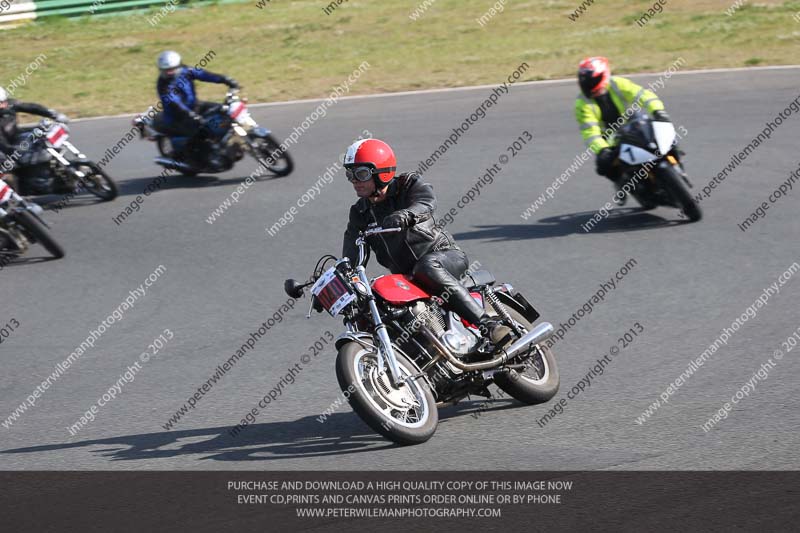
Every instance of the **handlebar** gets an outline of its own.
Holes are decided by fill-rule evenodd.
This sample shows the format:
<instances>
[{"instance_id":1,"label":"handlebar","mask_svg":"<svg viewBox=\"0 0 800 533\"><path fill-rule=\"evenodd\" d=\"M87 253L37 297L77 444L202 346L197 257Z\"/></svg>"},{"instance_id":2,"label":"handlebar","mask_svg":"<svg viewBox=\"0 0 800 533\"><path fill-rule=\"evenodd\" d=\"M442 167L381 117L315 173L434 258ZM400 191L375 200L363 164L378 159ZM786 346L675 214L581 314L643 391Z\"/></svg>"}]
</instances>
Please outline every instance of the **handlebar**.
<instances>
[{"instance_id":1,"label":"handlebar","mask_svg":"<svg viewBox=\"0 0 800 533\"><path fill-rule=\"evenodd\" d=\"M384 228L375 226L377 227L370 227L360 232L358 238L355 240L359 250L359 256L358 265L365 265L368 256L367 253L366 238L373 235L385 233L394 233L402 231L402 228Z\"/></svg>"},{"instance_id":2,"label":"handlebar","mask_svg":"<svg viewBox=\"0 0 800 533\"><path fill-rule=\"evenodd\" d=\"M373 235L384 233L394 233L402 231L402 228L388 228L377 227L373 228L369 228L361 232L362 237L367 237Z\"/></svg>"}]
</instances>

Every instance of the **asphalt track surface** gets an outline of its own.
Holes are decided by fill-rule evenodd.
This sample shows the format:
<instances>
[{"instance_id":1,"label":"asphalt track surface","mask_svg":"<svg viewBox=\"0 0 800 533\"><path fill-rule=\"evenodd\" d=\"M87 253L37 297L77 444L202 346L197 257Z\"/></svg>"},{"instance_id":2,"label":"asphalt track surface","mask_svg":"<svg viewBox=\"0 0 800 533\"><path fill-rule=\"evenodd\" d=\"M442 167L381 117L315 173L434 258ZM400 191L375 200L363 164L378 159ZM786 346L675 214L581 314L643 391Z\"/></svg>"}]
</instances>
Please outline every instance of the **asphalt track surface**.
<instances>
[{"instance_id":1,"label":"asphalt track surface","mask_svg":"<svg viewBox=\"0 0 800 533\"><path fill-rule=\"evenodd\" d=\"M413 169L492 92L487 88L339 101L291 148L298 167L289 178L260 180L212 226L204 220L256 166L249 161L217 179L173 178L121 226L111 221L158 173L154 144L136 141L109 165L122 190L120 198L106 205L78 199L60 213L45 214L68 253L61 261L38 261L47 254L38 247L25 260L0 270L1 324L14 317L21 326L2 344L3 370L0 382L0 420L6 417L160 264L167 269L147 293L9 428L0 428L0 469L129 469L331 469L532 469L797 469L800 419L796 389L800 374L796 351L788 353L735 409L707 434L701 428L799 326L800 276L792 278L642 426L634 420L800 255L796 247L798 191L782 199L746 234L736 226L796 169L800 118L791 117L702 203L706 218L698 224L682 223L675 209L619 209L589 234L579 227L612 196L612 189L587 163L527 222L520 215L582 150L572 112L576 88L569 82L513 87L426 175L438 194L440 215L457 202L525 129L536 137L448 226L471 257L523 291L551 323L565 322L631 257L637 264L555 347L561 373L560 401L636 321L645 331L545 427L536 425L549 406L526 407L498 398L476 419L480 398L441 410L437 435L422 447L395 447L370 431L346 405L322 424L316 418L339 396L332 350L306 364L296 380L236 439L227 433L286 373L327 329L338 335L342 324L324 314L305 319L307 299L290 312L169 431L161 427L255 329L284 303L283 279L307 276L322 253L337 254L353 193L342 172L274 238L264 232L315 182L364 128L393 144L402 169ZM686 166L698 190L797 95L797 69L676 75L659 91L676 125L686 126ZM96 420L72 437L67 431L166 327L175 334L158 359L149 360L114 400L99 410ZM97 158L129 128L130 118L114 118L74 123L72 141ZM319 104L307 102L253 109L258 121L284 137Z\"/></svg>"}]
</instances>

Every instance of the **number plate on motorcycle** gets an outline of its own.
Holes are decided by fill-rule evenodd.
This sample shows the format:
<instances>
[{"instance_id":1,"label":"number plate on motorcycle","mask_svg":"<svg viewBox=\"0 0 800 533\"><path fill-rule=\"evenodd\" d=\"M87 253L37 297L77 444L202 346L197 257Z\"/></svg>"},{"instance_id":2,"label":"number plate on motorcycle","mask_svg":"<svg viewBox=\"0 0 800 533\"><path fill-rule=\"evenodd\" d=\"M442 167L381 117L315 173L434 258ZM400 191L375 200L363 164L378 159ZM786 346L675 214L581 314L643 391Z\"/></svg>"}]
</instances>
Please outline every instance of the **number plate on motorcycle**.
<instances>
[{"instance_id":1,"label":"number plate on motorcycle","mask_svg":"<svg viewBox=\"0 0 800 533\"><path fill-rule=\"evenodd\" d=\"M334 266L325 272L314 284L311 289L311 293L315 296L320 303L332 316L336 316L349 304L357 298L340 277Z\"/></svg>"},{"instance_id":2,"label":"number plate on motorcycle","mask_svg":"<svg viewBox=\"0 0 800 533\"><path fill-rule=\"evenodd\" d=\"M49 144L56 148L60 148L67 139L68 135L66 128L59 124L54 124L47 132L46 137Z\"/></svg>"},{"instance_id":3,"label":"number plate on motorcycle","mask_svg":"<svg viewBox=\"0 0 800 533\"><path fill-rule=\"evenodd\" d=\"M13 190L0 178L0 204L4 203L10 199L13 194Z\"/></svg>"},{"instance_id":4,"label":"number plate on motorcycle","mask_svg":"<svg viewBox=\"0 0 800 533\"><path fill-rule=\"evenodd\" d=\"M249 114L244 103L240 101L238 101L231 104L229 108L229 115L232 119L237 120L243 120L247 118Z\"/></svg>"}]
</instances>

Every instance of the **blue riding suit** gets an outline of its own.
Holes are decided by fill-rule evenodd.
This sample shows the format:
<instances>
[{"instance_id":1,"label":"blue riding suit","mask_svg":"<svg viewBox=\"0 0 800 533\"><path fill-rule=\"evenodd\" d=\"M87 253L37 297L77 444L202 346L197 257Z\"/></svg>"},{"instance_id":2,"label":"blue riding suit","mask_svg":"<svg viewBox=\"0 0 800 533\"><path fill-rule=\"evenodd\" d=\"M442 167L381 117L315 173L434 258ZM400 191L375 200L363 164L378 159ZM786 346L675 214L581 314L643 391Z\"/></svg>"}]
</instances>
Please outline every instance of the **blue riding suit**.
<instances>
[{"instance_id":1,"label":"blue riding suit","mask_svg":"<svg viewBox=\"0 0 800 533\"><path fill-rule=\"evenodd\" d=\"M198 68L182 67L174 77L159 76L157 83L157 91L164 110L156 119L157 127L174 136L193 136L197 131L199 126L196 117L203 114L214 103L202 102L197 99L194 80L231 85L232 80L224 76Z\"/></svg>"}]
</instances>

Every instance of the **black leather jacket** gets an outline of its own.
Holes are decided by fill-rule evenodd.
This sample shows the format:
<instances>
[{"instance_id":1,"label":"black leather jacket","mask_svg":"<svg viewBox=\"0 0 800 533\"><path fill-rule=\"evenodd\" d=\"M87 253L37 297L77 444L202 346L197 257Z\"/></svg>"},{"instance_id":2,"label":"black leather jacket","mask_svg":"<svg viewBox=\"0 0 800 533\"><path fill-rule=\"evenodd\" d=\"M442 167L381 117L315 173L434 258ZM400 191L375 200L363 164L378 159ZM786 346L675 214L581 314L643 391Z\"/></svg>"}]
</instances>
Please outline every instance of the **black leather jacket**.
<instances>
[{"instance_id":1,"label":"black leather jacket","mask_svg":"<svg viewBox=\"0 0 800 533\"><path fill-rule=\"evenodd\" d=\"M14 146L18 132L16 114L19 112L42 116L52 119L55 119L57 115L55 111L38 104L23 102L17 100L9 99L9 106L4 109L0 109L0 151L8 153L14 151Z\"/></svg>"},{"instance_id":2,"label":"black leather jacket","mask_svg":"<svg viewBox=\"0 0 800 533\"><path fill-rule=\"evenodd\" d=\"M348 226L344 234L343 257L348 257L355 266L358 260L358 249L355 242L359 230L366 229L370 223L375 222L380 226L385 217L397 211L404 210L408 212L413 223L402 232L377 235L369 237L367 241L370 248L374 252L379 263L394 273L410 274L418 259L427 253L435 251L458 249L449 233L436 227L433 215L436 205L436 201L431 184L423 182L420 175L414 172L400 175L390 184L385 201L373 203L366 198L360 198L350 209Z\"/></svg>"}]
</instances>

